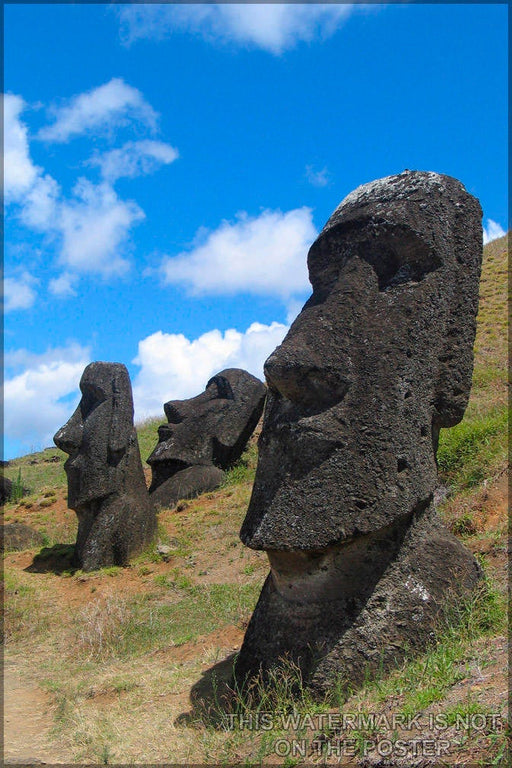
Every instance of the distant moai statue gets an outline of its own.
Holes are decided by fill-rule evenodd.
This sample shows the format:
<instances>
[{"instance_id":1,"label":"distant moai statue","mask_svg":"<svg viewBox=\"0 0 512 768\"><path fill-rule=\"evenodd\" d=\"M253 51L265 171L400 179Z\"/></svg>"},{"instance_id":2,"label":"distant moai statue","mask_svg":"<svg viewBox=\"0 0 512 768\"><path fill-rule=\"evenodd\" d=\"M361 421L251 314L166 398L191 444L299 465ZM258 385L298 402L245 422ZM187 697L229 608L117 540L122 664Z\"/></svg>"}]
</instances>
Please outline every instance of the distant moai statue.
<instances>
[{"instance_id":1,"label":"distant moai statue","mask_svg":"<svg viewBox=\"0 0 512 768\"><path fill-rule=\"evenodd\" d=\"M144 477L136 433L133 422L133 402L131 384L126 366L118 363L94 362L85 368L80 383L82 399L69 421L55 434L54 443L70 456L64 466L68 480L68 506L76 511L79 523L73 564L87 572L110 565L126 565L131 556L141 551L154 537L156 530L156 513L149 497Z\"/></svg>"},{"instance_id":2,"label":"distant moai statue","mask_svg":"<svg viewBox=\"0 0 512 768\"><path fill-rule=\"evenodd\" d=\"M452 426L461 421L470 393L482 247L481 207L456 179L434 173L406 172L357 187L337 208L309 251L308 263L313 292L282 343L266 361L265 371L268 387L255 484L240 538L249 547L267 551L271 569L246 633L235 671L241 682L288 659L297 664L312 688L325 692L337 679L350 685L361 683L367 673L396 664L408 651L421 651L432 637L438 616L450 601L469 592L481 576L476 560L440 523L433 501L437 480L436 453L440 428Z\"/></svg>"},{"instance_id":3,"label":"distant moai statue","mask_svg":"<svg viewBox=\"0 0 512 768\"><path fill-rule=\"evenodd\" d=\"M168 422L158 428L159 442L147 460L152 470L151 497L155 504L162 506L171 506L182 498L190 498L220 486L225 476L225 471L239 459L262 414L266 390L265 385L257 378L243 369L225 369L212 377L208 382L204 391L195 397L185 400L175 400L165 403L164 409Z\"/></svg>"}]
</instances>

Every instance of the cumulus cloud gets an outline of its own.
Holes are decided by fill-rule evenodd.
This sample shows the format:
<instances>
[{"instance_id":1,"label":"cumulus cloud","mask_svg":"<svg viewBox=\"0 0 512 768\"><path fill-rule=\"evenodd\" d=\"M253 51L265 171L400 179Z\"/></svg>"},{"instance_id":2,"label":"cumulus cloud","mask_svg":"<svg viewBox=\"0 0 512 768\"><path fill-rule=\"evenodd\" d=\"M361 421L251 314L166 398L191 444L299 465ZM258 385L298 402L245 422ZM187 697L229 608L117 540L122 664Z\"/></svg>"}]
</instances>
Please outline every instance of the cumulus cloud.
<instances>
[{"instance_id":1,"label":"cumulus cloud","mask_svg":"<svg viewBox=\"0 0 512 768\"><path fill-rule=\"evenodd\" d=\"M4 94L3 100L4 110L4 193L6 202L21 199L32 187L40 171L32 162L29 152L28 131L26 126L20 119L20 115L26 106L22 98L12 94Z\"/></svg>"},{"instance_id":2,"label":"cumulus cloud","mask_svg":"<svg viewBox=\"0 0 512 768\"><path fill-rule=\"evenodd\" d=\"M121 24L120 29L121 39L128 45L141 38L163 39L176 32L186 32L198 35L209 41L224 43L233 43L239 46L259 48L277 55L301 42L311 42L331 36L352 11L354 4L252 4L171 4L123 5L117 11Z\"/></svg>"},{"instance_id":3,"label":"cumulus cloud","mask_svg":"<svg viewBox=\"0 0 512 768\"><path fill-rule=\"evenodd\" d=\"M106 183L95 185L83 177L77 183L73 191L76 198L62 203L57 226L62 236L60 262L69 270L83 273L87 272L98 273L104 276L119 275L127 271L129 264L122 252L126 249L129 233L132 226L144 218L144 213L134 201L121 201L111 186Z\"/></svg>"},{"instance_id":4,"label":"cumulus cloud","mask_svg":"<svg viewBox=\"0 0 512 768\"><path fill-rule=\"evenodd\" d=\"M99 166L103 177L111 183L122 177L133 177L150 174L157 170L159 166L170 164L178 158L179 154L176 148L163 142L150 140L142 140L135 142L127 142L121 147L102 154L97 154L89 161L91 165Z\"/></svg>"},{"instance_id":5,"label":"cumulus cloud","mask_svg":"<svg viewBox=\"0 0 512 768\"><path fill-rule=\"evenodd\" d=\"M506 233L500 224L490 219L487 219L487 224L483 230L483 241L484 245L494 240L504 236Z\"/></svg>"},{"instance_id":6,"label":"cumulus cloud","mask_svg":"<svg viewBox=\"0 0 512 768\"><path fill-rule=\"evenodd\" d=\"M106 84L75 96L62 106L53 109L55 119L53 123L42 128L37 135L39 139L54 142L65 142L79 134L101 131L110 131L131 121L140 121L154 131L157 125L158 115L146 101L140 91L124 82L121 78L114 78Z\"/></svg>"},{"instance_id":7,"label":"cumulus cloud","mask_svg":"<svg viewBox=\"0 0 512 768\"><path fill-rule=\"evenodd\" d=\"M38 280L25 270L19 277L7 277L4 279L3 294L4 312L7 313L16 310L23 309L27 309L33 306L37 295L35 290Z\"/></svg>"},{"instance_id":8,"label":"cumulus cloud","mask_svg":"<svg viewBox=\"0 0 512 768\"><path fill-rule=\"evenodd\" d=\"M21 120L21 114L27 106L21 97L13 94L4 94L4 192L6 204L18 203L21 207L21 218L26 225L38 229L45 229L54 216L56 202L59 192L58 184L51 176L44 174L43 169L34 164L30 155L27 125Z\"/></svg>"},{"instance_id":9,"label":"cumulus cloud","mask_svg":"<svg viewBox=\"0 0 512 768\"><path fill-rule=\"evenodd\" d=\"M183 285L194 295L208 294L227 295L243 292L276 296L286 300L295 294L310 290L306 264L306 254L317 233L313 223L311 209L304 207L285 212L265 210L260 216L251 218L245 213L239 213L236 222L224 221L215 231L198 235L196 245L190 252L182 253L175 257L165 257L160 268L164 283Z\"/></svg>"},{"instance_id":10,"label":"cumulus cloud","mask_svg":"<svg viewBox=\"0 0 512 768\"><path fill-rule=\"evenodd\" d=\"M282 340L289 328L274 321L270 326L254 322L244 333L231 329L224 332L214 329L191 341L182 334L169 334L158 331L139 342L137 356L133 362L140 368L133 385L136 418L140 419L153 415L163 415L163 403L171 399L181 399L194 396L203 390L209 378L224 368L242 367L262 379L264 361Z\"/></svg>"},{"instance_id":11,"label":"cumulus cloud","mask_svg":"<svg viewBox=\"0 0 512 768\"><path fill-rule=\"evenodd\" d=\"M27 227L50 236L57 249L58 261L65 271L62 275L52 278L49 283L50 292L61 297L73 295L77 274L92 273L107 277L123 274L130 266L127 258L132 228L146 216L134 201L120 199L112 185L117 179L151 173L160 166L173 162L178 156L178 151L167 143L147 139L128 142L121 147L95 156L89 163L100 166L103 180L97 185L84 178L78 179L70 196L65 197L57 182L41 168L34 164L30 156L28 130L20 115L27 106L21 97L7 93L4 101L5 179L5 199L8 204L14 203L19 220ZM41 130L39 136L61 142L83 131L120 124L130 118L141 120L150 127L155 127L157 115L138 90L116 78L105 85L77 96L56 112L56 123ZM7 285L8 297L7 310L31 307L35 295L29 283L11 278Z\"/></svg>"},{"instance_id":12,"label":"cumulus cloud","mask_svg":"<svg viewBox=\"0 0 512 768\"><path fill-rule=\"evenodd\" d=\"M6 365L24 366L24 370L6 379L4 386L4 417L5 433L12 439L20 440L24 448L29 449L33 446L51 444L53 435L59 427L67 421L74 407L64 400L75 394L77 402L79 397L78 388L79 381L84 368L90 361L90 351L76 344L72 344L66 348L51 349L41 355L34 355L23 349L6 356Z\"/></svg>"}]
</instances>

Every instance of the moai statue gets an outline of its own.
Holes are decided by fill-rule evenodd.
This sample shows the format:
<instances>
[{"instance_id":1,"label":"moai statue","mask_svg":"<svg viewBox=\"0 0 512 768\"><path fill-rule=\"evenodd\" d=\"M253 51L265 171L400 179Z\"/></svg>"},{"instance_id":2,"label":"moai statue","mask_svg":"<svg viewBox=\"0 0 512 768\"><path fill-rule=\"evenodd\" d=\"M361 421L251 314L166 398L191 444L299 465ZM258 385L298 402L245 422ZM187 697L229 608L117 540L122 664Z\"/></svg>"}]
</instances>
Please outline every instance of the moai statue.
<instances>
[{"instance_id":1,"label":"moai statue","mask_svg":"<svg viewBox=\"0 0 512 768\"><path fill-rule=\"evenodd\" d=\"M309 251L308 263L313 292L282 343L264 365L268 388L253 495L240 533L244 545L267 552L271 569L249 625L235 669L239 681L288 659L296 663L313 689L325 692L336 678L353 686L378 667L391 667L408 652L421 651L432 637L438 614L452 600L470 591L481 575L474 557L440 524L432 499L437 482L436 452L440 427L450 427L461 421L470 392L482 246L481 207L456 179L434 173L408 171L360 186L339 205Z\"/></svg>"},{"instance_id":2,"label":"moai statue","mask_svg":"<svg viewBox=\"0 0 512 768\"><path fill-rule=\"evenodd\" d=\"M265 385L258 379L242 369L226 369L212 377L207 384L205 391L194 398L167 402L163 407L169 423L158 427L159 441L148 460L152 470L151 498L158 506L171 506L181 498L190 498L219 486L224 478L224 471L239 459L261 416L266 392Z\"/></svg>"},{"instance_id":3,"label":"moai statue","mask_svg":"<svg viewBox=\"0 0 512 768\"><path fill-rule=\"evenodd\" d=\"M140 456L136 432L133 423L133 398L128 371L124 365L117 363L95 362L86 367L80 382L82 398L70 420L55 434L54 443L70 456L64 465L68 480L68 506L76 511L78 518L78 531L73 564L87 572L109 565L126 565L131 556L141 551L154 537L156 530L156 514L147 492Z\"/></svg>"}]
</instances>

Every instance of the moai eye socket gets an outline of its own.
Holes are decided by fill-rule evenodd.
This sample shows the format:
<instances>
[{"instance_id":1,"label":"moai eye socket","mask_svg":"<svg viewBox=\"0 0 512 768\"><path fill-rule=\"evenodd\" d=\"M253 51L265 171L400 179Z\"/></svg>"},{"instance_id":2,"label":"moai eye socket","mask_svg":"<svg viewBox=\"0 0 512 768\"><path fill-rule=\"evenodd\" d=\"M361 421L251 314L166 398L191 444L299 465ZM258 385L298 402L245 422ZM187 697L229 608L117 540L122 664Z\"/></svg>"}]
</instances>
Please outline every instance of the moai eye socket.
<instances>
[{"instance_id":1,"label":"moai eye socket","mask_svg":"<svg viewBox=\"0 0 512 768\"><path fill-rule=\"evenodd\" d=\"M207 391L211 391L213 399L214 398L234 400L234 393L231 385L227 378L221 375L217 374L208 381L206 388Z\"/></svg>"},{"instance_id":2,"label":"moai eye socket","mask_svg":"<svg viewBox=\"0 0 512 768\"><path fill-rule=\"evenodd\" d=\"M312 246L309 256L309 264L312 283L316 291L323 289L328 292L344 268L356 258L370 264L377 277L379 291L388 291L401 285L418 283L428 274L442 267L442 260L429 244L413 231L404 227L377 222L364 220L363 223L342 225L330 231ZM337 254L336 259L331 258L333 253Z\"/></svg>"},{"instance_id":3,"label":"moai eye socket","mask_svg":"<svg viewBox=\"0 0 512 768\"><path fill-rule=\"evenodd\" d=\"M442 264L440 257L422 240L413 232L399 228L394 228L390 230L378 228L378 234L368 241L362 241L358 244L357 255L372 266L377 276L380 291L388 291L404 284L418 283L428 274L438 269Z\"/></svg>"},{"instance_id":4,"label":"moai eye socket","mask_svg":"<svg viewBox=\"0 0 512 768\"><path fill-rule=\"evenodd\" d=\"M92 411L108 398L105 393L100 387L96 386L91 382L82 382L81 388L82 396L80 403L80 409L83 419L86 419L92 412Z\"/></svg>"}]
</instances>

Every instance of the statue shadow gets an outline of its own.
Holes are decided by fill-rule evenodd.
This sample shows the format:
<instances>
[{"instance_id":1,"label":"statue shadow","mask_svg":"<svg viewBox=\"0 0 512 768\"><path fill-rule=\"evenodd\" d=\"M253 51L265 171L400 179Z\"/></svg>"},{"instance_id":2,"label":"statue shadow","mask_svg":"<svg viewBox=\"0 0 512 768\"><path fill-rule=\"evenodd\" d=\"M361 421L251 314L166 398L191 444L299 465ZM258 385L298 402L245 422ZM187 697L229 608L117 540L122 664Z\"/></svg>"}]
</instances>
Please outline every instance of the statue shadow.
<instances>
[{"instance_id":1,"label":"statue shadow","mask_svg":"<svg viewBox=\"0 0 512 768\"><path fill-rule=\"evenodd\" d=\"M190 694L191 709L179 715L174 721L175 726L201 727L206 725L221 730L226 730L229 714L236 710L237 695L234 686L234 663L238 653L232 653L226 658L204 671L198 681L192 686Z\"/></svg>"},{"instance_id":2,"label":"statue shadow","mask_svg":"<svg viewBox=\"0 0 512 768\"><path fill-rule=\"evenodd\" d=\"M79 569L72 564L75 548L74 544L57 544L51 547L44 547L35 555L31 564L24 569L28 573L53 573L57 575L61 575L65 573L73 574Z\"/></svg>"}]
</instances>

